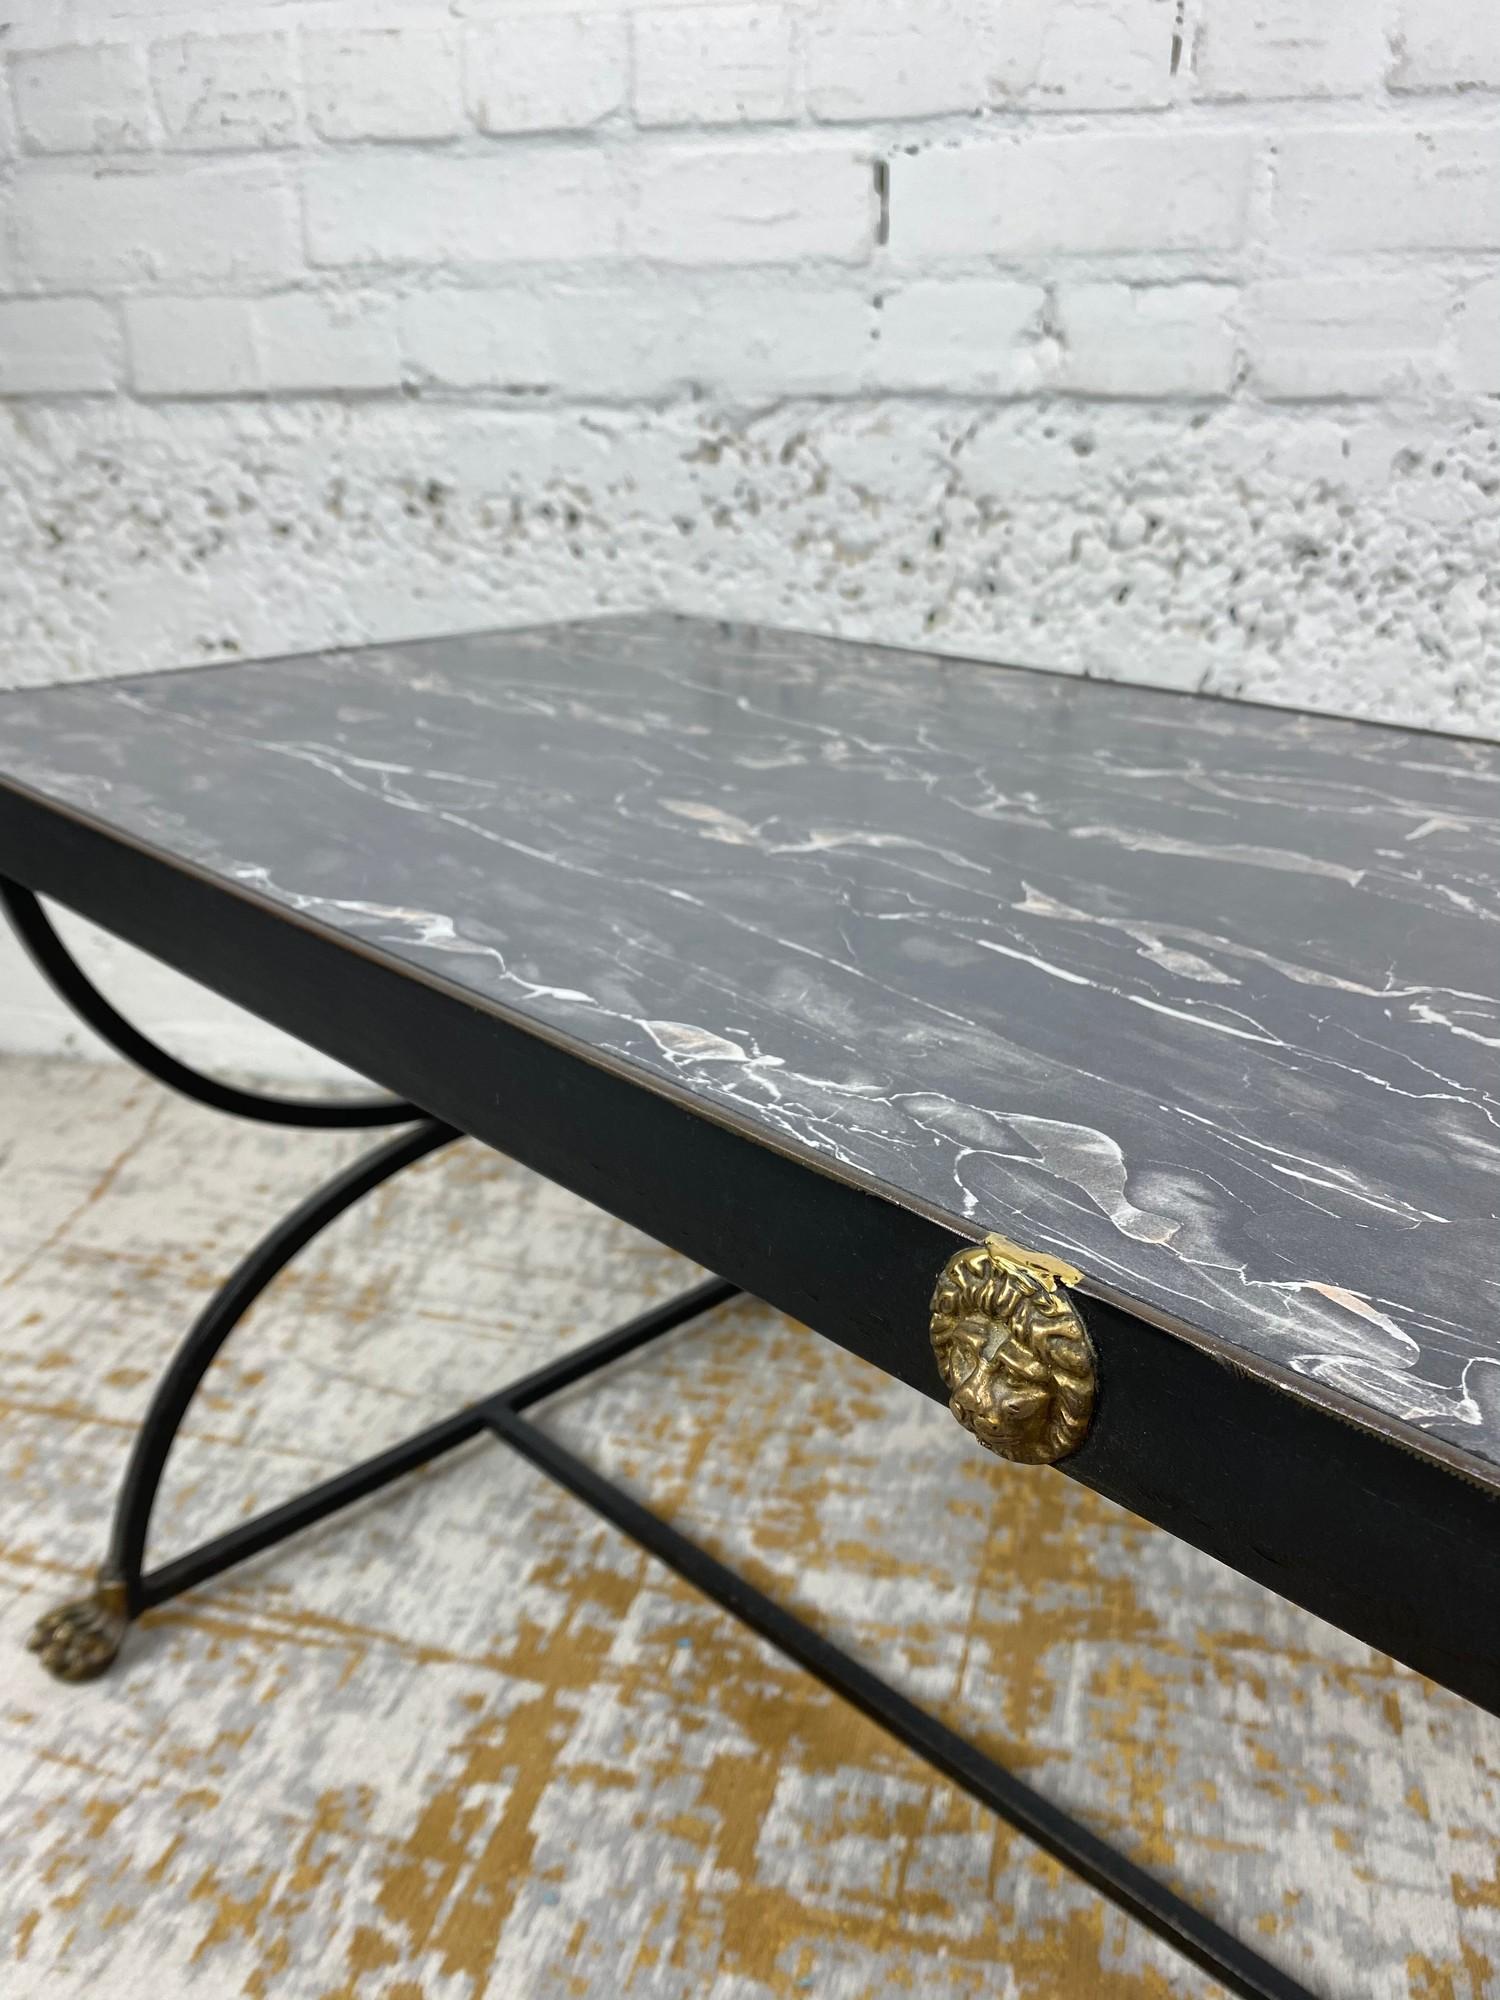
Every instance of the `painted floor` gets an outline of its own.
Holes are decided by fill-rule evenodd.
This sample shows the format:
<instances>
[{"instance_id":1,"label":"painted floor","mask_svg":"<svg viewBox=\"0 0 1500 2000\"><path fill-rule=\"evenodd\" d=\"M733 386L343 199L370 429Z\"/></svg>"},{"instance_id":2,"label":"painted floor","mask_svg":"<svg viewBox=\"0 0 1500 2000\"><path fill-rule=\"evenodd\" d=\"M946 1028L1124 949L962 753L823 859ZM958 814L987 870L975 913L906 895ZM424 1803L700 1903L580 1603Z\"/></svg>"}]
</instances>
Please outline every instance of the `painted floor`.
<instances>
[{"instance_id":1,"label":"painted floor","mask_svg":"<svg viewBox=\"0 0 1500 2000\"><path fill-rule=\"evenodd\" d=\"M256 1233L368 1140L237 1125L109 1065L9 1059L0 1071L0 1995L155 2000L182 1994L302 2000L755 2000L886 1996L1141 2000L1220 1991L496 1443L483 1443L144 1621L109 1678L74 1690L49 1681L21 1646L32 1617L80 1584L96 1559L133 1426L185 1322ZM1054 1474L1000 1465L977 1450L944 1413L765 1308L742 1301L552 1405L547 1421L579 1449L1167 1877L1321 1994L1473 2000L1500 1992L1500 1724ZM152 1546L160 1557L366 1454L689 1281L691 1266L507 1162L465 1142L384 1188L303 1255L240 1330L208 1378L169 1468Z\"/></svg>"}]
</instances>

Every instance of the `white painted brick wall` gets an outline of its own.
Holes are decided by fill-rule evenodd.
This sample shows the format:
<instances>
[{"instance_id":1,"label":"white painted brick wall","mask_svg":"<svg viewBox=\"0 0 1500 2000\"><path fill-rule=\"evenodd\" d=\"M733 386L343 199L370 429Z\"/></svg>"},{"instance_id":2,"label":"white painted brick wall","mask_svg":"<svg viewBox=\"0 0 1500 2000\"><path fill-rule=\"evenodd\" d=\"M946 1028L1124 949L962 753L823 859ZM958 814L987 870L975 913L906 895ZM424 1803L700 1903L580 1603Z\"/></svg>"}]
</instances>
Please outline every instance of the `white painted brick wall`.
<instances>
[{"instance_id":1,"label":"white painted brick wall","mask_svg":"<svg viewBox=\"0 0 1500 2000\"><path fill-rule=\"evenodd\" d=\"M294 293L251 299L144 297L127 300L124 307L132 386L143 396L223 395L393 389L400 381L395 308L389 301L347 296L331 299L313 293Z\"/></svg>"},{"instance_id":2,"label":"white painted brick wall","mask_svg":"<svg viewBox=\"0 0 1500 2000\"><path fill-rule=\"evenodd\" d=\"M238 299L143 297L125 301L124 312L133 386L142 394L176 393L186 395L254 393L261 387L249 303Z\"/></svg>"},{"instance_id":3,"label":"white painted brick wall","mask_svg":"<svg viewBox=\"0 0 1500 2000\"><path fill-rule=\"evenodd\" d=\"M636 119L642 127L709 125L790 120L798 108L794 86L794 14L789 6L756 4L647 7L633 18L634 87L633 102Z\"/></svg>"},{"instance_id":4,"label":"white painted brick wall","mask_svg":"<svg viewBox=\"0 0 1500 2000\"><path fill-rule=\"evenodd\" d=\"M836 0L836 4L808 9L804 25L806 103L812 117L822 120L912 119L948 113L972 113L1029 83L1034 75L1040 39L1038 9L1027 0L1014 9L1000 9L984 0L888 0L876 7L859 0Z\"/></svg>"},{"instance_id":5,"label":"white painted brick wall","mask_svg":"<svg viewBox=\"0 0 1500 2000\"><path fill-rule=\"evenodd\" d=\"M1500 733L1500 8L1479 0L435 0L431 0L0 0L0 676L31 681L657 601ZM43 1002L17 1027L0 957L0 1040L57 1036ZM274 1060L251 1031L225 1047Z\"/></svg>"},{"instance_id":6,"label":"white painted brick wall","mask_svg":"<svg viewBox=\"0 0 1500 2000\"><path fill-rule=\"evenodd\" d=\"M145 49L127 42L18 52L10 61L9 74L16 123L28 149L39 152L86 153L149 148L155 135Z\"/></svg>"},{"instance_id":7,"label":"white painted brick wall","mask_svg":"<svg viewBox=\"0 0 1500 2000\"><path fill-rule=\"evenodd\" d=\"M1418 290L1400 276L1359 274L1270 280L1251 289L1247 303L1247 336L1256 382L1268 396L1290 398L1389 397L1411 387L1432 369L1442 343L1451 305L1451 287L1439 282Z\"/></svg>"},{"instance_id":8,"label":"white painted brick wall","mask_svg":"<svg viewBox=\"0 0 1500 2000\"><path fill-rule=\"evenodd\" d=\"M625 216L623 247L646 259L687 267L766 262L794 263L802 259L866 260L873 246L876 206L870 158L843 146L800 144L771 151L744 146L655 148L640 158Z\"/></svg>"},{"instance_id":9,"label":"white painted brick wall","mask_svg":"<svg viewBox=\"0 0 1500 2000\"><path fill-rule=\"evenodd\" d=\"M1103 283L1063 284L1058 293L1057 316L1061 346L1059 377L1064 386L1082 394L1141 398L1222 396L1230 389L1235 365L1234 313L1237 294L1233 286L1190 282L1167 285Z\"/></svg>"},{"instance_id":10,"label":"white painted brick wall","mask_svg":"<svg viewBox=\"0 0 1500 2000\"><path fill-rule=\"evenodd\" d=\"M116 302L138 288L186 283L251 285L294 276L302 265L295 200L279 160L140 165L122 162L107 173L81 163L17 166L13 199L19 281L29 291L96 289L103 300Z\"/></svg>"},{"instance_id":11,"label":"white painted brick wall","mask_svg":"<svg viewBox=\"0 0 1500 2000\"><path fill-rule=\"evenodd\" d=\"M1169 12L1160 0L1053 0L1053 4L1032 10L1033 34L1039 25L1042 34L1037 54L1036 101L1039 107L1063 110L1152 109L1166 106L1182 94L1180 71L1174 77L1170 59ZM999 9L1002 22L1009 18L1005 9Z\"/></svg>"},{"instance_id":12,"label":"white painted brick wall","mask_svg":"<svg viewBox=\"0 0 1500 2000\"><path fill-rule=\"evenodd\" d=\"M1018 395L1038 389L1045 380L1047 359L1043 333L1046 293L1040 284L980 275L976 277L917 277L879 295L879 315L872 334L877 344L865 368L865 379L873 386L891 391L941 394Z\"/></svg>"},{"instance_id":13,"label":"white painted brick wall","mask_svg":"<svg viewBox=\"0 0 1500 2000\"><path fill-rule=\"evenodd\" d=\"M1400 129L1374 124L1329 130L1305 129L1285 134L1278 147L1272 247L1295 254L1333 252L1500 251L1500 121L1493 118L1474 128L1436 124Z\"/></svg>"},{"instance_id":14,"label":"white painted brick wall","mask_svg":"<svg viewBox=\"0 0 1500 2000\"><path fill-rule=\"evenodd\" d=\"M839 394L866 369L872 346L865 297L847 286L820 284L792 288L773 277L733 275L675 289L671 319L665 325L651 287L597 281L550 286L544 294L516 287L488 291L427 291L408 300L402 310L401 332L406 356L425 383L452 389L552 395L562 385L583 396L622 401L686 393L710 383L733 394ZM805 338L810 318L820 326L816 343Z\"/></svg>"},{"instance_id":15,"label":"white painted brick wall","mask_svg":"<svg viewBox=\"0 0 1500 2000\"><path fill-rule=\"evenodd\" d=\"M930 147L892 161L890 251L903 261L994 255L1042 260L1082 253L1201 252L1235 249L1243 238L1253 151L1249 138L1236 133L1126 131L1056 135L1043 130Z\"/></svg>"},{"instance_id":16,"label":"white painted brick wall","mask_svg":"<svg viewBox=\"0 0 1500 2000\"><path fill-rule=\"evenodd\" d=\"M1486 0L1398 0L1397 18L1392 40L1397 59L1390 79L1395 90L1416 92L1500 88L1500 12Z\"/></svg>"},{"instance_id":17,"label":"white painted brick wall","mask_svg":"<svg viewBox=\"0 0 1500 2000\"><path fill-rule=\"evenodd\" d=\"M617 254L620 249L623 202L618 164L607 152L594 148L515 146L474 155L394 149L309 159L303 173L308 255L314 267L434 267L468 269L506 262L552 263Z\"/></svg>"},{"instance_id":18,"label":"white painted brick wall","mask_svg":"<svg viewBox=\"0 0 1500 2000\"><path fill-rule=\"evenodd\" d=\"M294 43L288 35L194 34L156 44L151 51L152 81L167 146L188 150L237 150L284 145L294 141L300 128Z\"/></svg>"},{"instance_id":19,"label":"white painted brick wall","mask_svg":"<svg viewBox=\"0 0 1500 2000\"><path fill-rule=\"evenodd\" d=\"M328 141L449 139L465 127L458 34L447 30L391 27L304 32L302 46L308 120L315 136Z\"/></svg>"},{"instance_id":20,"label":"white painted brick wall","mask_svg":"<svg viewBox=\"0 0 1500 2000\"><path fill-rule=\"evenodd\" d=\"M57 298L0 302L0 393L14 395L101 391L115 389L121 378L118 329L112 314L96 300Z\"/></svg>"},{"instance_id":21,"label":"white painted brick wall","mask_svg":"<svg viewBox=\"0 0 1500 2000\"><path fill-rule=\"evenodd\" d=\"M1500 394L1500 275L1480 281L1470 288L1464 298L1458 319L1457 340L1457 381L1461 389L1487 395Z\"/></svg>"},{"instance_id":22,"label":"white painted brick wall","mask_svg":"<svg viewBox=\"0 0 1500 2000\"><path fill-rule=\"evenodd\" d=\"M1377 89L1393 54L1382 30L1380 10L1368 0L1202 0L1194 67L1203 91L1210 97L1232 99L1357 96Z\"/></svg>"},{"instance_id":23,"label":"white painted brick wall","mask_svg":"<svg viewBox=\"0 0 1500 2000\"><path fill-rule=\"evenodd\" d=\"M575 129L596 125L623 107L629 86L627 20L615 13L594 12L587 14L521 14L508 17L495 28L471 30L465 38L464 57L468 103L480 131L499 135Z\"/></svg>"}]
</instances>

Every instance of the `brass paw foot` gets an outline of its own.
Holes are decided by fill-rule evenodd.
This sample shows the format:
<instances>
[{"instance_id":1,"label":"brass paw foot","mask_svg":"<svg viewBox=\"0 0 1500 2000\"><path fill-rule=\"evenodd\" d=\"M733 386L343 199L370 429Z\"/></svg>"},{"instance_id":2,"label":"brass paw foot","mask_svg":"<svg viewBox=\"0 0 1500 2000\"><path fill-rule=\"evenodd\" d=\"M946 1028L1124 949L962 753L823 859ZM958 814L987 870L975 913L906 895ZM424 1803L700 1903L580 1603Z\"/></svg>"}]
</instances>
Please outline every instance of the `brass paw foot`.
<instances>
[{"instance_id":1,"label":"brass paw foot","mask_svg":"<svg viewBox=\"0 0 1500 2000\"><path fill-rule=\"evenodd\" d=\"M82 1682L101 1676L116 1659L128 1625L124 1582L102 1575L89 1595L58 1606L41 1617L28 1636L28 1649L38 1654L45 1669L55 1677L68 1682Z\"/></svg>"}]
</instances>

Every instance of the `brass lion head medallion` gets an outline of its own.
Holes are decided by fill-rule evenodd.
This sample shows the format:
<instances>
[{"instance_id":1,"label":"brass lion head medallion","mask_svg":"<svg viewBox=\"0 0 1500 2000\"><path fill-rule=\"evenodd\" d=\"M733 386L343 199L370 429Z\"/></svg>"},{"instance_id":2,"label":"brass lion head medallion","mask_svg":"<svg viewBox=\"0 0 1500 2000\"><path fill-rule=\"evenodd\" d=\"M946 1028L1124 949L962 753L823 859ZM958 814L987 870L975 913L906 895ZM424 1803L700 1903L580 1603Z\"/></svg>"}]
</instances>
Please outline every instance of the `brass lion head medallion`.
<instances>
[{"instance_id":1,"label":"brass lion head medallion","mask_svg":"<svg viewBox=\"0 0 1500 2000\"><path fill-rule=\"evenodd\" d=\"M1077 1283L1082 1273L1054 1259L1033 1256L995 1235L955 1254L944 1267L932 1300L931 1341L954 1416L980 1443L1009 1461L1053 1464L1077 1450L1088 1433L1096 1392L1094 1355L1085 1327L1063 1284Z\"/></svg>"}]
</instances>

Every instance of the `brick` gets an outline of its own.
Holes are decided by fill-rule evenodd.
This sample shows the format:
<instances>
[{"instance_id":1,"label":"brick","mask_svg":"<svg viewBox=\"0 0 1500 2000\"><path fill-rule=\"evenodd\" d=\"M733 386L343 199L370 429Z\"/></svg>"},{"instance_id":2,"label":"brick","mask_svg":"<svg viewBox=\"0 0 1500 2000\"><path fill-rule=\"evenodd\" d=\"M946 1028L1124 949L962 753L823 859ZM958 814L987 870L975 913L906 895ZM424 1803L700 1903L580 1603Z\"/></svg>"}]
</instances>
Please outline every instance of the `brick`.
<instances>
[{"instance_id":1,"label":"brick","mask_svg":"<svg viewBox=\"0 0 1500 2000\"><path fill-rule=\"evenodd\" d=\"M917 279L885 294L874 322L875 339L863 376L869 386L901 391L1015 394L1037 387L1040 377L1038 340L1045 296L1040 285L987 278Z\"/></svg>"},{"instance_id":2,"label":"brick","mask_svg":"<svg viewBox=\"0 0 1500 2000\"><path fill-rule=\"evenodd\" d=\"M185 164L97 174L60 166L21 168L15 195L17 261L22 282L51 289L139 284L182 285L274 280L294 274L299 264L295 208L277 165L268 161Z\"/></svg>"},{"instance_id":3,"label":"brick","mask_svg":"<svg viewBox=\"0 0 1500 2000\"><path fill-rule=\"evenodd\" d=\"M1202 95L1233 100L1320 97L1358 94L1379 86L1388 54L1379 9L1364 0L1203 0L1194 46L1193 69Z\"/></svg>"},{"instance_id":4,"label":"brick","mask_svg":"<svg viewBox=\"0 0 1500 2000\"><path fill-rule=\"evenodd\" d=\"M104 306L88 298L0 302L0 394L55 393L108 390L116 386L119 375L119 337L112 313Z\"/></svg>"},{"instance_id":5,"label":"brick","mask_svg":"<svg viewBox=\"0 0 1500 2000\"><path fill-rule=\"evenodd\" d=\"M681 314L670 328L665 347L680 380L715 387L730 395L844 394L857 375L869 345L871 311L867 297L852 287L818 287L799 280L771 283L739 277L712 281L701 290L694 308ZM661 315L659 302L655 311L659 330Z\"/></svg>"},{"instance_id":6,"label":"brick","mask_svg":"<svg viewBox=\"0 0 1500 2000\"><path fill-rule=\"evenodd\" d=\"M590 147L500 149L492 157L465 158L403 150L309 162L304 181L309 256L317 265L486 263L525 260L564 261L610 254L619 247L621 206L615 170L606 154Z\"/></svg>"},{"instance_id":7,"label":"brick","mask_svg":"<svg viewBox=\"0 0 1500 2000\"><path fill-rule=\"evenodd\" d=\"M103 152L148 148L152 142L152 116L145 64L141 50L123 43L17 52L10 58L9 70L17 127L27 149L38 152Z\"/></svg>"},{"instance_id":8,"label":"brick","mask_svg":"<svg viewBox=\"0 0 1500 2000\"><path fill-rule=\"evenodd\" d=\"M1482 280L1471 288L1462 300L1458 316L1456 378L1459 388L1484 394L1500 393L1500 275Z\"/></svg>"},{"instance_id":9,"label":"brick","mask_svg":"<svg viewBox=\"0 0 1500 2000\"><path fill-rule=\"evenodd\" d=\"M1321 250L1491 249L1500 247L1500 128L1441 127L1425 132L1386 126L1286 133L1279 142L1273 214L1274 236L1279 248L1303 252Z\"/></svg>"},{"instance_id":10,"label":"brick","mask_svg":"<svg viewBox=\"0 0 1500 2000\"><path fill-rule=\"evenodd\" d=\"M1171 101L1176 90L1172 69L1175 11L1160 0L1054 0L1047 10L1033 102L1037 109L1128 109L1160 107Z\"/></svg>"},{"instance_id":11,"label":"brick","mask_svg":"<svg viewBox=\"0 0 1500 2000\"><path fill-rule=\"evenodd\" d=\"M1500 10L1485 0L1398 0L1396 27L1391 41L1397 57L1389 80L1396 91L1414 91L1500 87Z\"/></svg>"},{"instance_id":12,"label":"brick","mask_svg":"<svg viewBox=\"0 0 1500 2000\"><path fill-rule=\"evenodd\" d=\"M290 293L255 300L250 308L262 387L269 392L368 391L397 386L401 375L395 308L389 301Z\"/></svg>"},{"instance_id":13,"label":"brick","mask_svg":"<svg viewBox=\"0 0 1500 2000\"><path fill-rule=\"evenodd\" d=\"M759 5L652 7L633 15L634 57L634 106L638 122L647 126L682 124L710 125L787 120L794 115L792 19L786 7Z\"/></svg>"},{"instance_id":14,"label":"brick","mask_svg":"<svg viewBox=\"0 0 1500 2000\"><path fill-rule=\"evenodd\" d=\"M558 287L546 297L516 288L494 291L444 290L419 293L404 301L398 313L402 351L412 370L432 383L459 389L490 388L515 391L534 391L555 386L564 370L554 351L553 321L547 304L560 312L566 299L580 298L592 302L596 294ZM614 355L620 351L619 329L612 325L610 341L599 343Z\"/></svg>"},{"instance_id":15,"label":"brick","mask_svg":"<svg viewBox=\"0 0 1500 2000\"><path fill-rule=\"evenodd\" d=\"M654 154L647 150L635 166L632 209L626 220L626 246L635 253L666 262L691 265L791 261L811 256L850 261L867 257L873 244L876 203L872 162L849 150L828 148L758 149L747 147L715 150L682 148Z\"/></svg>"},{"instance_id":16,"label":"brick","mask_svg":"<svg viewBox=\"0 0 1500 2000\"><path fill-rule=\"evenodd\" d=\"M626 21L618 14L545 15L524 13L508 16L502 28L472 30L465 39L464 57L468 103L480 130L495 134L583 128L597 123L622 107L627 96L628 68Z\"/></svg>"},{"instance_id":17,"label":"brick","mask_svg":"<svg viewBox=\"0 0 1500 2000\"><path fill-rule=\"evenodd\" d=\"M183 396L369 390L395 386L401 379L394 308L388 302L338 299L295 293L250 300L214 298L155 298L126 300L125 311L133 383L142 394Z\"/></svg>"},{"instance_id":18,"label":"brick","mask_svg":"<svg viewBox=\"0 0 1500 2000\"><path fill-rule=\"evenodd\" d=\"M890 164L890 247L901 258L1061 252L1200 251L1233 248L1242 240L1251 156L1251 142L1241 135L1120 133L1064 135L1028 132L1011 137L932 147L911 156L897 154Z\"/></svg>"},{"instance_id":19,"label":"brick","mask_svg":"<svg viewBox=\"0 0 1500 2000\"><path fill-rule=\"evenodd\" d=\"M124 312L133 386L142 394L188 396L255 392L260 386L249 303L240 299L200 298L141 298L125 300Z\"/></svg>"},{"instance_id":20,"label":"brick","mask_svg":"<svg viewBox=\"0 0 1500 2000\"><path fill-rule=\"evenodd\" d=\"M1447 307L1446 291L1428 277L1339 275L1267 281L1252 288L1247 298L1247 336L1255 385L1267 396L1283 399L1374 397L1407 389L1436 375Z\"/></svg>"},{"instance_id":21,"label":"brick","mask_svg":"<svg viewBox=\"0 0 1500 2000\"><path fill-rule=\"evenodd\" d=\"M879 7L845 0L841 4L814 12L806 23L805 83L807 107L815 118L829 121L916 117L978 111L997 99L1024 89L1036 78L1046 11L1033 0L1003 9L983 0L883 0Z\"/></svg>"},{"instance_id":22,"label":"brick","mask_svg":"<svg viewBox=\"0 0 1500 2000\"><path fill-rule=\"evenodd\" d=\"M306 32L302 39L304 76L309 122L318 135L329 141L442 139L465 129L458 37L450 33L402 26L338 32Z\"/></svg>"},{"instance_id":23,"label":"brick","mask_svg":"<svg viewBox=\"0 0 1500 2000\"><path fill-rule=\"evenodd\" d=\"M152 46L150 61L155 96L169 146L189 150L240 149L286 145L295 140L298 128L294 50L289 36L252 34L216 36L191 35Z\"/></svg>"},{"instance_id":24,"label":"brick","mask_svg":"<svg viewBox=\"0 0 1500 2000\"><path fill-rule=\"evenodd\" d=\"M1202 283L1143 285L1092 283L1061 286L1057 301L1057 324L1062 349L1058 367L1058 384L1071 392L1108 397L1212 397L1226 394L1234 383L1235 343L1230 317L1237 295L1233 286Z\"/></svg>"},{"instance_id":25,"label":"brick","mask_svg":"<svg viewBox=\"0 0 1500 2000\"><path fill-rule=\"evenodd\" d=\"M447 387L621 399L661 395L701 381L726 394L834 393L855 379L868 341L869 303L855 289L730 276L709 283L562 285L540 291L515 288L479 293L453 290L416 295L402 307L402 339L408 362L421 376Z\"/></svg>"}]
</instances>

